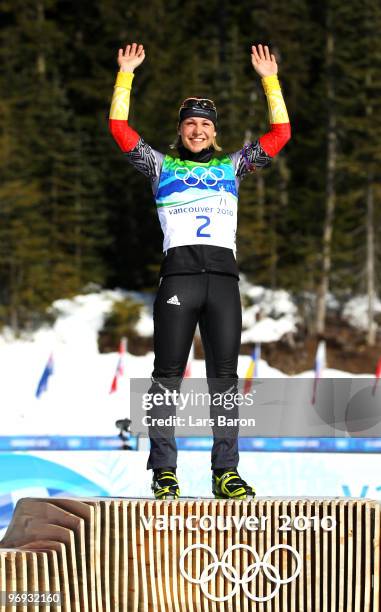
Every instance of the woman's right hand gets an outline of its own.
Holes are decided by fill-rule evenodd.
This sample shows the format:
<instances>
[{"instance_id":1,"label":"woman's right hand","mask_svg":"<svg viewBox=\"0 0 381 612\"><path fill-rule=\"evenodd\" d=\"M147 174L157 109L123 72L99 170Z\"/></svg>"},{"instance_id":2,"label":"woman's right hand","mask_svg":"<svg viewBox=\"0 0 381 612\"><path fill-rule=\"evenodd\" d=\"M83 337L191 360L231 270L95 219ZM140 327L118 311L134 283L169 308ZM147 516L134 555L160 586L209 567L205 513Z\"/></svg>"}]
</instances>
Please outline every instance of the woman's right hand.
<instances>
[{"instance_id":1,"label":"woman's right hand","mask_svg":"<svg viewBox=\"0 0 381 612\"><path fill-rule=\"evenodd\" d=\"M134 72L134 69L138 67L145 59L145 54L144 49L142 44L133 43L126 46L125 51L121 48L118 53L117 61L121 72Z\"/></svg>"}]
</instances>

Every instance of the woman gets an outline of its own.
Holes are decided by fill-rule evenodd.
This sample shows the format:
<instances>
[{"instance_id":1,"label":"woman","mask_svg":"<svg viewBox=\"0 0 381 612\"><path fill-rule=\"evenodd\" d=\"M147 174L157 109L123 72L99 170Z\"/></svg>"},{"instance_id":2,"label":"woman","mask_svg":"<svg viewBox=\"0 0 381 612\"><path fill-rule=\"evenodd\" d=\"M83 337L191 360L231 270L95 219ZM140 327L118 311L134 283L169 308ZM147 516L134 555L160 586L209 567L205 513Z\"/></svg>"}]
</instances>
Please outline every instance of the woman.
<instances>
[{"instance_id":1,"label":"woman","mask_svg":"<svg viewBox=\"0 0 381 612\"><path fill-rule=\"evenodd\" d=\"M235 258L238 190L241 179L249 172L266 167L290 138L290 124L277 76L277 63L267 46L253 46L251 57L253 68L261 77L269 108L270 130L256 141L246 145L239 151L219 159L214 156L216 150L221 150L216 141L217 129L217 111L212 100L194 97L186 99L180 107L178 124L177 157L166 156L151 148L128 124L130 93L134 70L145 60L144 46L134 43L119 51L117 59L119 66L110 113L110 130L117 143L133 166L150 178L164 237L160 284L154 307L154 342L155 358L151 393L179 390L196 327L198 322L204 348L209 390L212 398L235 390L237 385L237 368L241 334L241 308L238 284L238 270ZM255 490L238 475L238 428L231 428L229 432L213 427L214 442L212 452L212 491L216 498L248 499L255 495ZM175 499L180 494L176 471L177 453L173 427L149 427L151 447L147 468L153 470L152 490L157 499ZM151 410L151 417L164 417L175 415L175 407L172 403ZM219 413L211 401L211 418ZM239 415L236 409L230 416Z\"/></svg>"}]
</instances>

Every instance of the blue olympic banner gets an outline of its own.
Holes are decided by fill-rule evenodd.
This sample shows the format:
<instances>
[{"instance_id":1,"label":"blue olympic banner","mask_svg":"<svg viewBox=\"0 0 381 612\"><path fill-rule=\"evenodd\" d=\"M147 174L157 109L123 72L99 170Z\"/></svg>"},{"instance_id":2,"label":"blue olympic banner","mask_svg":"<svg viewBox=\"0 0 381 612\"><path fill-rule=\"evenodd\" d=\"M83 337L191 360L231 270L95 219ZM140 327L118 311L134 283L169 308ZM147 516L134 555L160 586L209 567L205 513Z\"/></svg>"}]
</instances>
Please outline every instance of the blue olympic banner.
<instances>
[{"instance_id":1,"label":"blue olympic banner","mask_svg":"<svg viewBox=\"0 0 381 612\"><path fill-rule=\"evenodd\" d=\"M75 451L54 451L41 450L25 452L0 452L0 536L9 522L15 505L21 497L52 497L56 496L85 497L109 496L114 497L151 497L151 471L146 469L148 451L83 450ZM292 452L258 452L251 450L241 453L239 467L240 472L255 485L259 496L341 496L381 499L381 453L317 452ZM179 450L178 471L183 497L212 497L211 485L210 452L200 451Z\"/></svg>"},{"instance_id":2,"label":"blue olympic banner","mask_svg":"<svg viewBox=\"0 0 381 612\"><path fill-rule=\"evenodd\" d=\"M360 438L296 437L292 438L272 437L257 437L253 438L241 438L239 442L240 451L271 452L298 452L377 453L381 452L381 438ZM59 451L82 451L96 450L101 451L112 450L119 451L123 449L124 444L128 444L131 450L139 450L139 438L132 436L124 442L116 435L114 436L0 436L0 451L31 451L36 450ZM211 437L183 437L177 439L178 450L198 451L211 449L213 442Z\"/></svg>"}]
</instances>

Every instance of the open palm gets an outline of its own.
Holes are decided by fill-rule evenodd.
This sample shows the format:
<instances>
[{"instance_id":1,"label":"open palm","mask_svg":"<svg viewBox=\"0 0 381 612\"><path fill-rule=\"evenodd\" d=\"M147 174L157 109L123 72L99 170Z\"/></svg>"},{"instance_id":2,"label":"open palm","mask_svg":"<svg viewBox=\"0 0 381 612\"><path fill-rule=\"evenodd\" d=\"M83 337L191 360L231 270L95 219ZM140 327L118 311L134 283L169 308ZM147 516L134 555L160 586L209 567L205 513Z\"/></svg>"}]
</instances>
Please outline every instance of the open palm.
<instances>
[{"instance_id":1,"label":"open palm","mask_svg":"<svg viewBox=\"0 0 381 612\"><path fill-rule=\"evenodd\" d=\"M251 56L252 64L256 72L262 77L269 76L277 74L278 69L275 57L273 54L270 54L268 46L263 47L260 43L258 46L252 45L252 54Z\"/></svg>"},{"instance_id":2,"label":"open palm","mask_svg":"<svg viewBox=\"0 0 381 612\"><path fill-rule=\"evenodd\" d=\"M127 45L123 52L123 47L119 49L117 61L121 71L132 72L143 62L145 58L145 54L144 49L142 44L133 43Z\"/></svg>"}]
</instances>

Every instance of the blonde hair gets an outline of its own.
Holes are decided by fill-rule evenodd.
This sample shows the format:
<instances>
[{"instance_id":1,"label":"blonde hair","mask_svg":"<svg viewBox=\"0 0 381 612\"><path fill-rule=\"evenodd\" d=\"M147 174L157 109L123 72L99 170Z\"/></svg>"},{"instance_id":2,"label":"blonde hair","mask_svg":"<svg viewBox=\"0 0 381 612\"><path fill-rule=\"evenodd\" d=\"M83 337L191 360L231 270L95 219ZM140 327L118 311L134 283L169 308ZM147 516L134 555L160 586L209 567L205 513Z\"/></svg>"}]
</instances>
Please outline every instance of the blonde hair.
<instances>
[{"instance_id":1,"label":"blonde hair","mask_svg":"<svg viewBox=\"0 0 381 612\"><path fill-rule=\"evenodd\" d=\"M180 134L178 134L176 140L172 143L169 146L170 149L176 149L183 144L182 141ZM217 141L216 137L213 137L212 146L215 150L216 151L222 151L222 147L217 143Z\"/></svg>"}]
</instances>

